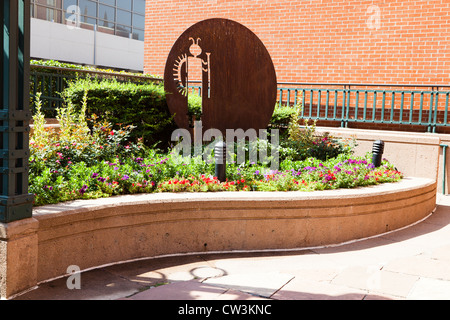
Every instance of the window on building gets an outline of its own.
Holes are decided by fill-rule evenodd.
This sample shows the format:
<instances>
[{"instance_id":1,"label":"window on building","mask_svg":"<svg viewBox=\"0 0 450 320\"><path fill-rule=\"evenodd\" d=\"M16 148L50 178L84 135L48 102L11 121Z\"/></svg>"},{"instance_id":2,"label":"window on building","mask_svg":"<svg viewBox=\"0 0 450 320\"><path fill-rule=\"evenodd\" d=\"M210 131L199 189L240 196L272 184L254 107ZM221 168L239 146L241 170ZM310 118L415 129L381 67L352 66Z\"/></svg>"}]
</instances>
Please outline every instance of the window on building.
<instances>
[{"instance_id":1,"label":"window on building","mask_svg":"<svg viewBox=\"0 0 450 320\"><path fill-rule=\"evenodd\" d=\"M69 22L73 24L75 18L81 28L93 30L96 25L98 31L142 41L144 40L145 26L145 0L31 0L31 15L35 18L65 24Z\"/></svg>"},{"instance_id":2,"label":"window on building","mask_svg":"<svg viewBox=\"0 0 450 320\"><path fill-rule=\"evenodd\" d=\"M36 7L31 10L32 14L38 18L44 20L60 23L62 22L62 9L61 4L62 0L35 0Z\"/></svg>"}]
</instances>

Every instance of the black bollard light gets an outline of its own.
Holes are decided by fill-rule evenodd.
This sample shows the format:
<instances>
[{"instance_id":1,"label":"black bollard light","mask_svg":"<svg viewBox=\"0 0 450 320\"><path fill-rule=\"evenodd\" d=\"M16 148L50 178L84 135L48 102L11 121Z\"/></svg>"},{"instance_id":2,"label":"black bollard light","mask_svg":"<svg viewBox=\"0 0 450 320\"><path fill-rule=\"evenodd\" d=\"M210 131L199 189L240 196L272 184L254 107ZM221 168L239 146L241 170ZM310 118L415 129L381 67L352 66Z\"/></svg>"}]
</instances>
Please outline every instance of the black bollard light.
<instances>
[{"instance_id":1,"label":"black bollard light","mask_svg":"<svg viewBox=\"0 0 450 320\"><path fill-rule=\"evenodd\" d=\"M221 183L226 181L226 144L222 140L215 145L215 175Z\"/></svg>"},{"instance_id":2,"label":"black bollard light","mask_svg":"<svg viewBox=\"0 0 450 320\"><path fill-rule=\"evenodd\" d=\"M374 142L373 149L373 155L372 162L375 167L380 167L382 162L382 156L384 152L384 148L385 144L383 141L379 140L378 140Z\"/></svg>"}]
</instances>

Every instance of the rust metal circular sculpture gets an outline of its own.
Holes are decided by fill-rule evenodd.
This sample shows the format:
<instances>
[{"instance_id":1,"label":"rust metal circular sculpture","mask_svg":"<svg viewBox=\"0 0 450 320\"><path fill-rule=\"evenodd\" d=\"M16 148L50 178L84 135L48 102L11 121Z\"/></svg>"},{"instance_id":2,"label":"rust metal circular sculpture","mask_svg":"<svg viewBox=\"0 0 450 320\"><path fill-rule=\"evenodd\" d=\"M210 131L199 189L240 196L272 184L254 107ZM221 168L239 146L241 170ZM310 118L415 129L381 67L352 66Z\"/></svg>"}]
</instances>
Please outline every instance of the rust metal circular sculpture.
<instances>
[{"instance_id":1,"label":"rust metal circular sculpture","mask_svg":"<svg viewBox=\"0 0 450 320\"><path fill-rule=\"evenodd\" d=\"M231 20L215 18L199 22L189 28L178 38L169 54L165 69L164 80L168 106L175 119L176 124L181 128L189 129L188 106L188 94L195 94L189 91L190 86L200 86L202 98L202 125L204 130L219 129L224 135L227 129L256 129L266 129L273 114L276 101L277 83L275 68L269 53L259 38L250 30L241 24Z\"/></svg>"}]
</instances>

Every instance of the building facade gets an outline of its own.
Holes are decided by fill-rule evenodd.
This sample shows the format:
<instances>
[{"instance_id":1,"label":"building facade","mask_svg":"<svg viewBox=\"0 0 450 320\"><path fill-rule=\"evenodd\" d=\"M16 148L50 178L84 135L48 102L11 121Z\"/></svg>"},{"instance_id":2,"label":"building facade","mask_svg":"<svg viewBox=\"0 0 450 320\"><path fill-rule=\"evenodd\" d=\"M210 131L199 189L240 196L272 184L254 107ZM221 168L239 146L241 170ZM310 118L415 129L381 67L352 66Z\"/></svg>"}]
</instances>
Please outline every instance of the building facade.
<instances>
[{"instance_id":1,"label":"building facade","mask_svg":"<svg viewBox=\"0 0 450 320\"><path fill-rule=\"evenodd\" d=\"M144 37L145 31L145 0L31 0L31 57L38 59L49 59L113 68L128 69L138 71L143 71Z\"/></svg>"},{"instance_id":2,"label":"building facade","mask_svg":"<svg viewBox=\"0 0 450 320\"><path fill-rule=\"evenodd\" d=\"M257 34L270 52L276 69L278 82L416 84L450 84L450 0L433 0L429 1L409 0L358 1L352 0L300 0L292 1L270 0L198 0L183 1L167 0L146 0L145 54L144 71L148 73L163 75L166 59L172 46L178 37L190 26L201 20L218 17L231 19L241 23Z\"/></svg>"}]
</instances>

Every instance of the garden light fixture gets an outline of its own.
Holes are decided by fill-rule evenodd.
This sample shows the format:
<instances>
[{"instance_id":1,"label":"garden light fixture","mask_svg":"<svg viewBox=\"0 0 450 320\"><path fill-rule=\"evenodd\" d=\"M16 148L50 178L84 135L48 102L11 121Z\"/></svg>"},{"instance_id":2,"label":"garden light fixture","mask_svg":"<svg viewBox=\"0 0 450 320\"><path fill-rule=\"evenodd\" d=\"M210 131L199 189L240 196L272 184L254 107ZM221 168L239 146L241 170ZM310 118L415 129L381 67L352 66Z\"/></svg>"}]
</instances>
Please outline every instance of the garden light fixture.
<instances>
[{"instance_id":1,"label":"garden light fixture","mask_svg":"<svg viewBox=\"0 0 450 320\"><path fill-rule=\"evenodd\" d=\"M215 177L217 177L220 182L225 182L226 180L226 144L222 140L215 145Z\"/></svg>"},{"instance_id":2,"label":"garden light fixture","mask_svg":"<svg viewBox=\"0 0 450 320\"><path fill-rule=\"evenodd\" d=\"M378 140L374 142L373 147L373 155L372 162L375 167L380 167L381 165L382 160L382 156L384 152L384 148L385 144L384 141Z\"/></svg>"}]
</instances>

